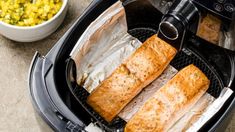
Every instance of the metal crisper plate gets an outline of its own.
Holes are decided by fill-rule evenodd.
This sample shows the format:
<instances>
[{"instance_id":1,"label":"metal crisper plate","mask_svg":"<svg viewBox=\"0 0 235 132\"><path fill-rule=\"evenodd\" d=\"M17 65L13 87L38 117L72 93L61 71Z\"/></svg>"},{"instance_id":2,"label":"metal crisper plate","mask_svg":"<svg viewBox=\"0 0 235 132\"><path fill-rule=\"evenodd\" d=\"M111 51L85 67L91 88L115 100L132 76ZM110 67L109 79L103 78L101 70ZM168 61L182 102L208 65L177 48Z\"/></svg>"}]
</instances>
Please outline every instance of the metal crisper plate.
<instances>
[{"instance_id":1,"label":"metal crisper plate","mask_svg":"<svg viewBox=\"0 0 235 132\"><path fill-rule=\"evenodd\" d=\"M70 89L73 94L77 100L83 107L91 116L91 121L96 124L104 130L107 131L123 131L126 123L125 121L119 118L114 119L111 123L106 122L103 118L94 111L93 110L86 102L87 98L89 94L85 89L80 86L77 85L75 79L76 81L76 70L74 62L71 60L67 61L69 62L67 66L67 81ZM210 67L206 62L195 53L192 50L184 48L183 50L177 53L177 54L170 64L175 68L179 70L190 64L194 64L195 65L203 71L211 81L210 86L207 92L216 98L218 97L223 87L223 84L221 80L215 70ZM134 28L136 29L129 30L129 34L137 38L142 42L143 42L148 38L157 32L153 29L149 28Z\"/></svg>"}]
</instances>

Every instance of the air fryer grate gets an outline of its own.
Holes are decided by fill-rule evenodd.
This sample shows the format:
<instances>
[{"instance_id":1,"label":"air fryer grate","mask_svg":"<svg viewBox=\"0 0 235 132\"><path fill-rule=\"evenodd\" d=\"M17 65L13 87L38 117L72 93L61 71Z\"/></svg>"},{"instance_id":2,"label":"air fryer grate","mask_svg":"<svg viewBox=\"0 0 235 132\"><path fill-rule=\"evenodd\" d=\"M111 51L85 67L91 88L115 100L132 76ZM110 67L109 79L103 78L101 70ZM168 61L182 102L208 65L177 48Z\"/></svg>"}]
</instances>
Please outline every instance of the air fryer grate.
<instances>
[{"instance_id":1,"label":"air fryer grate","mask_svg":"<svg viewBox=\"0 0 235 132\"><path fill-rule=\"evenodd\" d=\"M183 49L183 50L177 53L176 57L172 60L171 65L178 70L179 70L190 64L194 64L195 65L205 73L210 80L211 81L210 86L207 92L211 94L213 96L217 98L219 95L223 87L222 81L221 80L213 68L210 67L207 63L191 50L189 49ZM86 102L87 98L89 94L85 89L79 86L71 87L75 85L70 85L70 90L78 101L87 111L91 116L93 123L95 123L100 126L103 130L108 131L123 131L123 129L126 123L125 121L119 118L114 119L111 123L106 122L103 118L94 111L93 110ZM144 41L151 36L156 33L156 31L152 29L148 28L136 28L128 31L133 36L137 38L141 41L143 42Z\"/></svg>"},{"instance_id":2,"label":"air fryer grate","mask_svg":"<svg viewBox=\"0 0 235 132\"><path fill-rule=\"evenodd\" d=\"M155 30L151 28L135 28L130 30L127 32L133 36L134 37L139 39L137 40L141 40L139 41L143 42L148 38L157 33L156 30Z\"/></svg>"}]
</instances>

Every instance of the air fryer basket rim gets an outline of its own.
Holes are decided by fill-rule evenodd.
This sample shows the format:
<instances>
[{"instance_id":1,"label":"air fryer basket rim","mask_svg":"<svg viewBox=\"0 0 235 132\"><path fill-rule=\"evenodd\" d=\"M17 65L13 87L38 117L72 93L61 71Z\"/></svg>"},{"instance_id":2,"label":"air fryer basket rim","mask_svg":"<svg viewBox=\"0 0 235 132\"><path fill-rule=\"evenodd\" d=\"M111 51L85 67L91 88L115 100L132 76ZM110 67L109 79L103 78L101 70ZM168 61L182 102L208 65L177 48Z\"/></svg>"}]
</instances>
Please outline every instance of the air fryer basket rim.
<instances>
[{"instance_id":1,"label":"air fryer basket rim","mask_svg":"<svg viewBox=\"0 0 235 132\"><path fill-rule=\"evenodd\" d=\"M218 97L221 90L224 86L220 78L214 69L211 69L208 63L196 54L192 49L187 49L187 48L183 50L189 53L188 54L193 54L189 56L188 55L182 51L178 53L176 57L170 64L178 70L179 70L188 65L192 63L199 67L202 71L206 72L207 76L213 81L210 86L208 92L212 94L213 96ZM75 97L78 101L97 122L102 125L104 129L108 131L113 131L118 130L122 131L125 124L125 121L122 120L118 118L115 119L114 123L108 123L101 117L93 111L91 107L88 107L90 106L86 104L86 99L89 94L85 89L80 86L76 85L76 81L72 83L67 79L68 84L70 90ZM75 66L75 64L71 58L68 62L67 69L67 75L65 76L69 77L73 76L73 81L76 80L76 75L72 72L76 72L76 68L75 68L71 66ZM131 35L139 37L137 36L143 37L141 36L146 36L145 39L155 33L149 34L142 34L146 32L142 31L146 28L138 28L139 33L135 32L136 28L129 32L136 33L137 34L133 34ZM154 30L149 30L151 31L147 31L147 33L152 33L150 32ZM195 58L193 58L189 59L190 56ZM212 89L217 88L217 91ZM116 125L118 126L120 127L116 127ZM147 30L149 29L148 27Z\"/></svg>"},{"instance_id":2,"label":"air fryer basket rim","mask_svg":"<svg viewBox=\"0 0 235 132\"><path fill-rule=\"evenodd\" d=\"M80 86L76 86L76 84L70 84L70 83L67 78L67 82L69 83L70 92L71 91L75 97L82 105L88 112L88 113L92 115L95 120L98 121L99 124L107 124L102 126L107 130L110 131L116 130L115 129L115 124L118 124L118 126L122 126L119 124L125 124L124 121L119 119L115 120L114 124L110 124L104 121L102 118L89 108L88 108L89 106L85 104L86 96L90 95L84 90L83 89L82 91ZM148 27L149 28L143 27L138 27L134 29L130 29L129 32L130 34L132 31L132 35L140 39L142 42L147 38L156 33L156 30ZM213 72L216 79L212 82L216 82L214 81L218 80L218 86L217 84L219 90L217 91L216 95L213 96L218 96L221 90L224 86L220 78L213 69L210 69L210 66L207 66L209 70ZM192 50L188 50L188 52L190 52L196 56L196 58L200 58L201 59L201 63L203 63L207 65L209 65L209 63L201 57L192 51L193 49ZM76 80L76 76L72 75L69 75L68 73L72 73L71 72L71 70L68 70L69 68L67 67L67 74L66 76L69 77L73 76L73 81ZM67 61L69 62L67 66L69 66L71 66L72 60ZM124 129L122 128L117 128L122 131ZM178 62L174 60L173 64ZM74 72L76 68L73 67L73 70ZM182 68L177 67L178 70ZM200 67L200 63L198 66ZM73 75L74 73L72 71ZM215 85L214 88L216 88ZM77 96L80 95L80 97ZM120 121L119 123L117 122ZM82 94L82 98L81 96Z\"/></svg>"}]
</instances>

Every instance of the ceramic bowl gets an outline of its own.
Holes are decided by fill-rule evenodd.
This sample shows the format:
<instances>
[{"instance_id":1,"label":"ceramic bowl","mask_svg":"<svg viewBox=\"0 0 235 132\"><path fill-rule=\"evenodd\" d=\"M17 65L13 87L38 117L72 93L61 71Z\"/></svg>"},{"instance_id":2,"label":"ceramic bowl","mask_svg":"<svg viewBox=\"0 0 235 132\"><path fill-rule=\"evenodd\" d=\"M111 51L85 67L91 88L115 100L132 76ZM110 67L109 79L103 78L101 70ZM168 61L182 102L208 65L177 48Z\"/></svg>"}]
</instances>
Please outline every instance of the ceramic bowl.
<instances>
[{"instance_id":1,"label":"ceramic bowl","mask_svg":"<svg viewBox=\"0 0 235 132\"><path fill-rule=\"evenodd\" d=\"M31 42L40 40L50 35L51 34L60 26L64 19L66 15L68 6L68 0L63 0L63 2L62 6L56 15L47 21L38 25L27 27L11 25L0 21L0 34L1 34L7 38L19 42Z\"/></svg>"}]
</instances>

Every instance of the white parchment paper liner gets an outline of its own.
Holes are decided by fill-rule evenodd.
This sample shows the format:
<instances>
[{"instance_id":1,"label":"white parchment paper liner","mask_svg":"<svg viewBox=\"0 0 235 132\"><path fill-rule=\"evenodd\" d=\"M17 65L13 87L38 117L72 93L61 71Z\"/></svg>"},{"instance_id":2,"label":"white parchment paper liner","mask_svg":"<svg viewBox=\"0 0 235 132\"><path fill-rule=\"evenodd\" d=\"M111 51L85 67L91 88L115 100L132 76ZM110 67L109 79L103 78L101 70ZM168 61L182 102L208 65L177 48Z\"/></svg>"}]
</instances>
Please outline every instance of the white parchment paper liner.
<instances>
[{"instance_id":1,"label":"white parchment paper liner","mask_svg":"<svg viewBox=\"0 0 235 132\"><path fill-rule=\"evenodd\" d=\"M90 93L107 77L131 54L141 45L141 42L127 33L127 26L125 16L125 12L121 2L117 2L103 13L92 23L90 25L80 38L69 56L75 61L77 70L77 83L82 86ZM183 116L175 125L171 127L169 131L196 131L212 117L222 106L226 99L230 96L232 91L227 88L225 88L218 99L215 100L212 96L208 94L204 94L203 96L192 109ZM148 86L137 96L119 113L119 117L127 121L131 118L144 103L155 92L169 80L178 72L176 69L171 66L169 66L160 77L154 81Z\"/></svg>"},{"instance_id":2,"label":"white parchment paper liner","mask_svg":"<svg viewBox=\"0 0 235 132\"><path fill-rule=\"evenodd\" d=\"M104 13L96 19L100 21L94 21L88 28L81 37L77 43L71 54L72 59L74 59L76 64L77 70L77 83L83 86L90 92L99 85L100 82L110 75L112 71L118 67L124 59L128 57L133 51L141 45L141 42L127 33L127 26L126 22L124 9L120 3L118 3L110 7L109 11L104 12Z\"/></svg>"}]
</instances>

